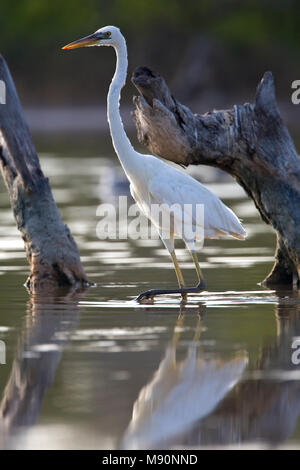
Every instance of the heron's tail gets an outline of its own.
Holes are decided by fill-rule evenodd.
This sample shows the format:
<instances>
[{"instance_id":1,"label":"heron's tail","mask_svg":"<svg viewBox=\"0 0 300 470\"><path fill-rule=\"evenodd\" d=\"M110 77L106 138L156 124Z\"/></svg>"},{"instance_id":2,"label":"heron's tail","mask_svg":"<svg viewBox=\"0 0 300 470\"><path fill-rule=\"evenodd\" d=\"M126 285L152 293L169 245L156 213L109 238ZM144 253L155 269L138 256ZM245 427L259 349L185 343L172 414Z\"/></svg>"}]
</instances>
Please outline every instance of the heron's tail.
<instances>
[{"instance_id":1,"label":"heron's tail","mask_svg":"<svg viewBox=\"0 0 300 470\"><path fill-rule=\"evenodd\" d=\"M247 235L246 231L245 231L241 233L236 233L232 231L230 231L229 234L233 237L237 239L244 240L246 239Z\"/></svg>"}]
</instances>

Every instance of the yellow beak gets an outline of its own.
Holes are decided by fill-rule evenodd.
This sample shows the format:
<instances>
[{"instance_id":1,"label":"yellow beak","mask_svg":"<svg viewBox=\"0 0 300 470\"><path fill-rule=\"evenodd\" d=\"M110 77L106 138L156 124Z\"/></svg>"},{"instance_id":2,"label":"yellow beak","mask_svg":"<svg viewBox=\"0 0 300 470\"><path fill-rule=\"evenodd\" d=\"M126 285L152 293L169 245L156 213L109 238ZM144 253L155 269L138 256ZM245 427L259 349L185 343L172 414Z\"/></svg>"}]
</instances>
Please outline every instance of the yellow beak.
<instances>
[{"instance_id":1,"label":"yellow beak","mask_svg":"<svg viewBox=\"0 0 300 470\"><path fill-rule=\"evenodd\" d=\"M90 35L70 43L61 48L64 50L67 49L72 49L89 46L95 45L100 38L95 35L97 34L92 34Z\"/></svg>"}]
</instances>

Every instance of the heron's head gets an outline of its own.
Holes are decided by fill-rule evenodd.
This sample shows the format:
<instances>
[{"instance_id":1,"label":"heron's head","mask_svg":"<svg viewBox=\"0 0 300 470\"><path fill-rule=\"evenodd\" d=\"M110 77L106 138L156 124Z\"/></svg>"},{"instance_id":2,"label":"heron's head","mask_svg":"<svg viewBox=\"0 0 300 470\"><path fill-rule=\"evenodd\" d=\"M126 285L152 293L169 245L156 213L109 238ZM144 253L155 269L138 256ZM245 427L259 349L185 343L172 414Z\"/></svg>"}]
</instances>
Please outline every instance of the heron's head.
<instances>
[{"instance_id":1,"label":"heron's head","mask_svg":"<svg viewBox=\"0 0 300 470\"><path fill-rule=\"evenodd\" d=\"M64 49L73 49L82 47L101 46L116 46L122 37L120 30L114 26L106 26L101 28L92 34L70 43L61 48Z\"/></svg>"}]
</instances>

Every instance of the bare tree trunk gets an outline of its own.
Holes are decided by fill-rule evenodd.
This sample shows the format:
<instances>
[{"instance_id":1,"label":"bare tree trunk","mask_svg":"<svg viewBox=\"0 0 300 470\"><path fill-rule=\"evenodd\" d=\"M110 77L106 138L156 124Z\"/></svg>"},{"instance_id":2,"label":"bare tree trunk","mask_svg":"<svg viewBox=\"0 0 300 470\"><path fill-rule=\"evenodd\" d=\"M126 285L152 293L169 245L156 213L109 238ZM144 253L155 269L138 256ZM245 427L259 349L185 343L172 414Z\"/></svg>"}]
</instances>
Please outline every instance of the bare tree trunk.
<instances>
[{"instance_id":1,"label":"bare tree trunk","mask_svg":"<svg viewBox=\"0 0 300 470\"><path fill-rule=\"evenodd\" d=\"M163 78L146 67L139 67L134 73L132 79L141 96L134 98L135 110L133 114L139 141L153 153L164 158L185 166L203 164L218 167L233 176L253 200L263 220L275 229L277 236L277 246L275 256L275 263L271 272L264 281L265 285L281 284L292 285L295 277L299 284L300 272L300 160L291 137L281 118L276 102L274 80L271 72L266 72L257 89L255 104L234 105L233 109L209 112L203 115L193 114L191 110L177 101L172 95Z\"/></svg>"},{"instance_id":2,"label":"bare tree trunk","mask_svg":"<svg viewBox=\"0 0 300 470\"><path fill-rule=\"evenodd\" d=\"M5 83L6 91L6 104L0 104L0 165L4 180L9 193L11 204L18 227L24 241L28 261L30 265L30 275L27 281L27 286L32 292L40 289L60 286L64 285L81 286L88 283L84 270L82 266L76 245L67 226L63 224L51 192L49 182L41 170L37 154L31 139L14 84L4 58L0 55L0 79Z\"/></svg>"}]
</instances>

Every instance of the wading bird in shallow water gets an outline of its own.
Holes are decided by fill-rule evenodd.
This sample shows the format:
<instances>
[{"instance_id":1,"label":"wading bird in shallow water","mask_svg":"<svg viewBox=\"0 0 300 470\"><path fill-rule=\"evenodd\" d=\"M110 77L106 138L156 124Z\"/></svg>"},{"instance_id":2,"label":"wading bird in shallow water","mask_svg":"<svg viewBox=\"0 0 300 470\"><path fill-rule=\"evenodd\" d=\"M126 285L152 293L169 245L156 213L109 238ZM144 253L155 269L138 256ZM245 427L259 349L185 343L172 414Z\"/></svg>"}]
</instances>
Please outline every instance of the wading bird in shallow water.
<instances>
[{"instance_id":1,"label":"wading bird in shallow water","mask_svg":"<svg viewBox=\"0 0 300 470\"><path fill-rule=\"evenodd\" d=\"M179 285L179 289L154 289L146 291L137 297L138 301L152 299L155 295L171 293L180 293L185 300L188 293L201 292L205 287L205 282L198 261L195 246L199 232L205 238L215 238L228 235L240 239L245 239L246 233L235 214L204 186L188 175L151 155L140 154L134 150L125 132L119 110L120 94L126 80L128 63L126 41L118 28L113 26L106 26L88 36L66 45L62 49L73 49L81 47L100 46L111 46L116 50L117 62L115 73L109 89L107 104L108 119L113 145L122 166L130 182L131 194L144 214L154 223L164 244L171 256ZM174 236L178 236L183 239L193 259L198 279L197 287L186 287L177 259L174 246ZM160 206L169 216L170 225L167 227L161 216L153 216L153 206ZM204 220L196 217L196 205L204 205ZM188 217L186 217L185 205L189 205Z\"/></svg>"}]
</instances>

